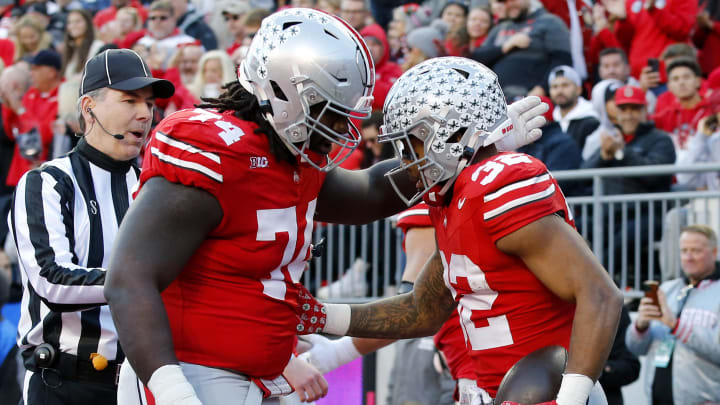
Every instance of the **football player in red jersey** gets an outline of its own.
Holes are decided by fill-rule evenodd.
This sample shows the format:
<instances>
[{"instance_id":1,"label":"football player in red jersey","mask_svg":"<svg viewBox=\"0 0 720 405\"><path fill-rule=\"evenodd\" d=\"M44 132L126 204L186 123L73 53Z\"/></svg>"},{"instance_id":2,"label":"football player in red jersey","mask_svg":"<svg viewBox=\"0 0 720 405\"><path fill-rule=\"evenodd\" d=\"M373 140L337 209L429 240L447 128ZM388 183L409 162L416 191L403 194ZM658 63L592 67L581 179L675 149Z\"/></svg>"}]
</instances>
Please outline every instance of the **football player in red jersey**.
<instances>
[{"instance_id":1,"label":"football player in red jersey","mask_svg":"<svg viewBox=\"0 0 720 405\"><path fill-rule=\"evenodd\" d=\"M561 405L585 404L592 390L604 398L595 383L601 372L612 344L620 314L622 295L575 229L571 213L556 181L541 162L524 154L499 152L486 142L499 127L508 128L506 105L495 74L479 63L465 59L448 57L431 59L411 69L395 82L386 100L382 140L392 142L403 164L388 174L398 193L409 205L423 198L431 207L430 214L436 233L437 251L423 270L411 293L363 305L327 304L325 333L378 338L407 338L434 334L454 309L459 313L466 344L475 363L478 385L494 396L503 376L518 359L541 347L557 344L569 349L569 359L556 402ZM416 182L417 193L404 194L400 181L407 172Z\"/></svg>"},{"instance_id":2,"label":"football player in red jersey","mask_svg":"<svg viewBox=\"0 0 720 405\"><path fill-rule=\"evenodd\" d=\"M123 393L125 385L161 405L232 403L258 404L264 396L283 394L290 387L281 374L290 361L296 338L298 283L310 254L313 220L350 224L365 223L397 213L405 207L384 174L397 165L397 160L382 162L364 171L348 171L337 167L341 160L327 158L333 146L349 150L356 147L361 137L350 119L369 116L374 80L373 62L361 37L342 20L318 11L293 7L266 17L238 71L238 82L226 85L224 93L195 109L179 111L162 121L147 146L137 196L121 225L111 257L105 291L126 357L145 389L135 379L118 387ZM542 120L533 119L545 110L537 99L518 104L512 140L524 144L537 137ZM326 389L318 383L303 399L320 396ZM412 188L412 182L399 180L399 189ZM332 156L349 156L343 151Z\"/></svg>"},{"instance_id":3,"label":"football player in red jersey","mask_svg":"<svg viewBox=\"0 0 720 405\"><path fill-rule=\"evenodd\" d=\"M472 360L468 357L463 334L457 312L453 312L434 337L434 346L442 352L452 378L457 381L457 392L460 404L491 404L491 399L489 394L476 385L475 378L475 368ZM406 262L402 277L402 282L398 290L398 295L411 291L420 271L436 250L435 233L429 214L429 206L421 202L397 215L397 227L402 229L405 235L403 247L406 252ZM397 341L393 339L380 339L349 337L333 340L317 335L308 335L306 339L313 345L311 349L299 357L307 359L324 374L365 355ZM419 367L423 360L399 358L394 364L411 362L404 367ZM425 403L431 403L433 398L424 397L426 390L420 390L413 394L420 396ZM424 369L413 369L408 378L423 375ZM418 381L417 384L434 384L430 381ZM402 390L404 392L418 387L413 386ZM473 402L476 397L482 401Z\"/></svg>"}]
</instances>

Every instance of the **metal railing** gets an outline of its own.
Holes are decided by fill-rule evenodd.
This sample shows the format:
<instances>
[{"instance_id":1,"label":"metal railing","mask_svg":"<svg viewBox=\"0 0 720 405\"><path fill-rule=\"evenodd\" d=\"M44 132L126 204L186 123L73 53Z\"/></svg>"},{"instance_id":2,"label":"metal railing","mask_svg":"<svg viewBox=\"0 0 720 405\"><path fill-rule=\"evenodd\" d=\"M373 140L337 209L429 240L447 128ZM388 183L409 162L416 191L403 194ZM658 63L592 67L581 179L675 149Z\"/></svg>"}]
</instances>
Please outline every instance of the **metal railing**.
<instances>
[{"instance_id":1,"label":"metal railing","mask_svg":"<svg viewBox=\"0 0 720 405\"><path fill-rule=\"evenodd\" d=\"M553 172L553 176L560 180L592 180L592 196L569 197L567 201L574 213L578 229L589 242L593 251L628 298L641 295L642 281L649 279L667 279L679 276L678 236L682 225L699 222L720 230L720 191L682 191L646 194L604 195L603 180L609 178L665 175L686 172L720 171L720 162L685 166L666 165L574 170ZM370 300L393 293L402 273L404 262L402 247L402 232L394 227L390 218L361 226L352 226L328 224L316 226L314 241L326 238L325 255L313 260L303 281L314 291L326 284L331 287L322 289L324 299L336 302L354 302Z\"/></svg>"}]
</instances>

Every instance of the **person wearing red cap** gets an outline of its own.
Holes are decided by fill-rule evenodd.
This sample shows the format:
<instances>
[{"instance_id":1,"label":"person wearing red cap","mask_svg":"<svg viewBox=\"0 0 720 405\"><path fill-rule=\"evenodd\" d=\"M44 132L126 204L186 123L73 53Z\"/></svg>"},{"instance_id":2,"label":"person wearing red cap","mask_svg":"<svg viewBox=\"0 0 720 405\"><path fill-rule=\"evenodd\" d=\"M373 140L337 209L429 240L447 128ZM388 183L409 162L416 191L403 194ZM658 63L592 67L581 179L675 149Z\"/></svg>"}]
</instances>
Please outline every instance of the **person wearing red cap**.
<instances>
[{"instance_id":1,"label":"person wearing red cap","mask_svg":"<svg viewBox=\"0 0 720 405\"><path fill-rule=\"evenodd\" d=\"M648 120L645 91L638 87L627 85L616 90L615 103L618 108L617 124L618 130L613 133L606 132L601 134L601 147L583 163L582 168L591 168L673 164L676 156L673 142L667 133L656 128L653 122ZM620 222L624 216L620 212L620 205L616 204L612 207L617 210L614 214L616 234L614 238L615 260L615 269L619 267L623 243L632 251L634 247L636 221L640 223L642 239L639 246L648 246L649 217L646 204L641 213L635 213L632 204L628 208L627 220L624 224ZM672 175L660 176L620 177L606 178L603 183L605 194L620 194L665 192L670 191ZM654 234L660 236L661 224L661 209L655 209ZM626 230L627 241L623 240L622 229ZM608 209L603 213L609 215ZM647 254L640 257L646 258Z\"/></svg>"}]
</instances>

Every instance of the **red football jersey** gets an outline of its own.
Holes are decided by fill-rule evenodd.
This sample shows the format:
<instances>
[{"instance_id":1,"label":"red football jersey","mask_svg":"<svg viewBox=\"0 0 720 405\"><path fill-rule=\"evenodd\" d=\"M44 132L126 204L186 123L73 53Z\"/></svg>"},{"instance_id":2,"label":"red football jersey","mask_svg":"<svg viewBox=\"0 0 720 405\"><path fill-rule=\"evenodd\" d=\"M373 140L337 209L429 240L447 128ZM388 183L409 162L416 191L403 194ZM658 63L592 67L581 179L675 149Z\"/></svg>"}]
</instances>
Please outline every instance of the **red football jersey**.
<instances>
[{"instance_id":1,"label":"red football jersey","mask_svg":"<svg viewBox=\"0 0 720 405\"><path fill-rule=\"evenodd\" d=\"M514 363L527 354L539 348L550 345L561 345L568 349L575 306L558 298L537 279L520 258L503 253L495 245L496 241L530 223L548 215L560 213L570 225L574 225L569 209L557 183L540 161L525 154L513 153L502 153L466 168L457 178L449 206L430 208L430 215L436 230L438 245L443 262L445 282L458 303L461 325L467 346L474 361L478 385L494 396L504 375Z\"/></svg>"},{"instance_id":2,"label":"red football jersey","mask_svg":"<svg viewBox=\"0 0 720 405\"><path fill-rule=\"evenodd\" d=\"M449 318L443 325L434 337L434 344L444 355L450 372L454 380L462 378L475 379L474 363L469 357L460 323L458 313L454 311ZM429 227L433 226L429 216L429 207L426 203L422 202L398 214L397 221L397 226L405 232L414 227Z\"/></svg>"},{"instance_id":3,"label":"red football jersey","mask_svg":"<svg viewBox=\"0 0 720 405\"><path fill-rule=\"evenodd\" d=\"M295 166L283 161L278 161L270 151L266 135L254 133L256 124L237 119L230 111L222 114L207 110L196 109L177 112L161 122L147 147L140 180L140 191L147 180L155 176L161 176L172 182L202 189L213 195L222 207L224 218L195 252L179 276L162 294L170 322L176 354L179 360L207 366L232 369L254 377L271 378L278 376L290 358L293 349L297 320L295 311L297 290L293 286L301 277L310 248L316 200L326 174L303 162Z\"/></svg>"}]
</instances>

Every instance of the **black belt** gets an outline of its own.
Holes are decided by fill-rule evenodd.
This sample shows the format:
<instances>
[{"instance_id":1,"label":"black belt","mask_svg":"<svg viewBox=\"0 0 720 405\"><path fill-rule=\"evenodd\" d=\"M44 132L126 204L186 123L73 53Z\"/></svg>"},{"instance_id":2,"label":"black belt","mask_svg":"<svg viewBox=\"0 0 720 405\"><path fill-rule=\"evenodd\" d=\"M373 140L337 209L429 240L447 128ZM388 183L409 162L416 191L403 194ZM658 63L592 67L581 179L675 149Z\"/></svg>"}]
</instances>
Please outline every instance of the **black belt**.
<instances>
[{"instance_id":1,"label":"black belt","mask_svg":"<svg viewBox=\"0 0 720 405\"><path fill-rule=\"evenodd\" d=\"M33 354L34 349L28 349L23 352L24 364L27 369L33 372L41 372L44 370L50 370L59 374L62 378L67 379L116 386L118 382L120 369L121 364L115 361L108 361L107 367L102 370L96 370L93 365L91 360L80 359L76 356L62 352L57 353L52 365L48 367L39 367L36 363Z\"/></svg>"}]
</instances>

